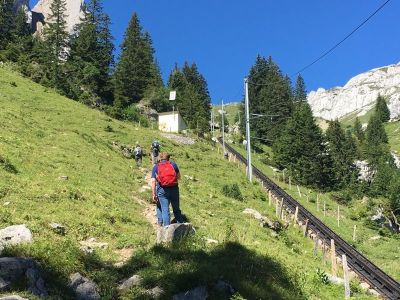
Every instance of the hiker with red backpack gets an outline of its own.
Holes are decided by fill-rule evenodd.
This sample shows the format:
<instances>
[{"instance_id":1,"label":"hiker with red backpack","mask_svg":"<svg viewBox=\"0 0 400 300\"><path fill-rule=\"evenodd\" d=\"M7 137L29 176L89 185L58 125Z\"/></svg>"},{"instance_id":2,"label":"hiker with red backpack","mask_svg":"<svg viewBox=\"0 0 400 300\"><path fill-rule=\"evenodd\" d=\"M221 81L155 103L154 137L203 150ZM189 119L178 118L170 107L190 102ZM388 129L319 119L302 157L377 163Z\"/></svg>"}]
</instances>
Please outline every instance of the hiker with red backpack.
<instances>
[{"instance_id":1,"label":"hiker with red backpack","mask_svg":"<svg viewBox=\"0 0 400 300\"><path fill-rule=\"evenodd\" d=\"M179 204L179 192L178 181L180 178L180 174L179 169L175 162L170 162L170 155L164 151L160 155L160 161L153 166L152 175L152 183L153 199L157 204L156 208L158 225L162 226L166 226L170 225L170 217L169 206L171 203L175 219L177 223L184 223Z\"/></svg>"}]
</instances>

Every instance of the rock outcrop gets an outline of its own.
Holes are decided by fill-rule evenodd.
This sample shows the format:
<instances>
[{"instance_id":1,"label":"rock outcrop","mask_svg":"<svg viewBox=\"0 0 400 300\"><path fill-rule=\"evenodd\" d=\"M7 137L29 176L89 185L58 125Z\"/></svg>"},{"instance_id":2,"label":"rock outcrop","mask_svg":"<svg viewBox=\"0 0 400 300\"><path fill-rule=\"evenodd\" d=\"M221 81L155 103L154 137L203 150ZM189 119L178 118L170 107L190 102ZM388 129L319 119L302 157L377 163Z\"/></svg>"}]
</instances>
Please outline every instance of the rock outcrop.
<instances>
[{"instance_id":1,"label":"rock outcrop","mask_svg":"<svg viewBox=\"0 0 400 300\"><path fill-rule=\"evenodd\" d=\"M391 119L394 120L400 118L400 63L395 65L391 65L374 69L356 76L349 80L344 87L337 87L327 90L320 88L316 91L312 91L308 96L308 101L315 116L328 120L339 119L349 114L355 113L359 116L363 115L373 108L379 94L386 98L391 114Z\"/></svg>"},{"instance_id":2,"label":"rock outcrop","mask_svg":"<svg viewBox=\"0 0 400 300\"><path fill-rule=\"evenodd\" d=\"M82 276L80 273L75 273L70 276L70 284L69 286L74 292L77 300L100 300L101 298L100 294L99 294L97 285L94 282L87 278Z\"/></svg>"},{"instance_id":3,"label":"rock outcrop","mask_svg":"<svg viewBox=\"0 0 400 300\"><path fill-rule=\"evenodd\" d=\"M32 10L32 26L36 32L39 36L42 32L44 24L47 22L51 12L50 8L52 0L39 0ZM69 33L72 33L74 26L80 23L80 20L83 16L83 6L84 0L67 0L66 3L66 10L65 14L66 24L66 28Z\"/></svg>"},{"instance_id":4,"label":"rock outcrop","mask_svg":"<svg viewBox=\"0 0 400 300\"><path fill-rule=\"evenodd\" d=\"M15 245L23 243L28 243L32 242L32 234L30 230L23 224L24 225L16 225L10 226L0 230L0 251L1 251L7 246L11 245Z\"/></svg>"}]
</instances>

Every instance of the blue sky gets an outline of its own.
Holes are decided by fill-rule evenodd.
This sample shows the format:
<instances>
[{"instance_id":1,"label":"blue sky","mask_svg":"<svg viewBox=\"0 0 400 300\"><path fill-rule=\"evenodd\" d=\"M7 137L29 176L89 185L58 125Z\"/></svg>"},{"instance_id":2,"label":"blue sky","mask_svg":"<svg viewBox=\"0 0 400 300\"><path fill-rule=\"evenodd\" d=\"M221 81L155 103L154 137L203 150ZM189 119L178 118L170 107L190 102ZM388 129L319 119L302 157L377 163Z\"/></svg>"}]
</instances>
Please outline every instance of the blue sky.
<instances>
[{"instance_id":1,"label":"blue sky","mask_svg":"<svg viewBox=\"0 0 400 300\"><path fill-rule=\"evenodd\" d=\"M199 1L177 0L144 0L140 1L124 0L103 0L105 10L110 16L113 24L112 29L116 45L120 44L126 27L133 12L137 12L143 28L151 34L159 63L165 82L175 63L182 65L184 61L195 62L208 83L213 102L218 103L222 98L227 102L240 100L243 93L243 79L247 74L257 55L272 56L285 74L292 75L311 62L345 36L386 0L281 0L277 1L263 0L203 0ZM331 54L315 65L302 73L309 91L320 87L329 88L345 84L351 77L376 67L400 62L400 28L398 15L400 11L400 1L393 0L354 35Z\"/></svg>"}]
</instances>

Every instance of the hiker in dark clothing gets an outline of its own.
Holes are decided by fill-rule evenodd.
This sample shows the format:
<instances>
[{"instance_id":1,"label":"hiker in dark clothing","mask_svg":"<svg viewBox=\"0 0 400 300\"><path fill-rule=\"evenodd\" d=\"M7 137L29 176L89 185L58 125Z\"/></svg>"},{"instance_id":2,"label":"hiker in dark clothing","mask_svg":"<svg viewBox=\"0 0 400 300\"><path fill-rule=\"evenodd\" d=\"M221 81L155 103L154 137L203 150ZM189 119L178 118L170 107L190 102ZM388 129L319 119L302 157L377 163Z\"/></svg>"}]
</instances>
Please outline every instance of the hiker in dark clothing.
<instances>
[{"instance_id":1,"label":"hiker in dark clothing","mask_svg":"<svg viewBox=\"0 0 400 300\"><path fill-rule=\"evenodd\" d=\"M156 140L154 140L151 145L151 156L153 165L157 163L158 163L158 158L160 150L160 145L158 141Z\"/></svg>"},{"instance_id":2,"label":"hiker in dark clothing","mask_svg":"<svg viewBox=\"0 0 400 300\"><path fill-rule=\"evenodd\" d=\"M160 162L154 165L152 172L152 184L153 198L157 205L156 209L158 225L166 226L170 225L170 219L169 204L171 204L175 218L177 223L183 223L183 219L180 208L179 201L179 192L178 181L180 178L180 174L179 169L175 162L170 162L170 156L167 152L160 153Z\"/></svg>"},{"instance_id":3,"label":"hiker in dark clothing","mask_svg":"<svg viewBox=\"0 0 400 300\"><path fill-rule=\"evenodd\" d=\"M136 165L139 167L142 163L143 152L141 147L140 147L139 143L136 143L136 145L133 152L135 161L136 161Z\"/></svg>"}]
</instances>

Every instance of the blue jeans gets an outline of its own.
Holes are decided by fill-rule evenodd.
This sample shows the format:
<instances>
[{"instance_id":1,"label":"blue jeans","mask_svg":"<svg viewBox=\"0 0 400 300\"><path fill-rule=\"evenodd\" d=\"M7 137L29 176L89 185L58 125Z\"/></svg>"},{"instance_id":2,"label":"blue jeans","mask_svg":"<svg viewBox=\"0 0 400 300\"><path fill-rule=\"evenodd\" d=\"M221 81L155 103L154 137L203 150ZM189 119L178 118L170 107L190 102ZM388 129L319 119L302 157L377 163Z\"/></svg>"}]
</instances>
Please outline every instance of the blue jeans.
<instances>
[{"instance_id":1,"label":"blue jeans","mask_svg":"<svg viewBox=\"0 0 400 300\"><path fill-rule=\"evenodd\" d=\"M157 190L158 202L156 208L158 224L165 226L170 225L170 218L169 205L171 203L175 219L177 223L183 223L183 219L179 205L179 186L171 187L167 187L163 188L158 185Z\"/></svg>"}]
</instances>

